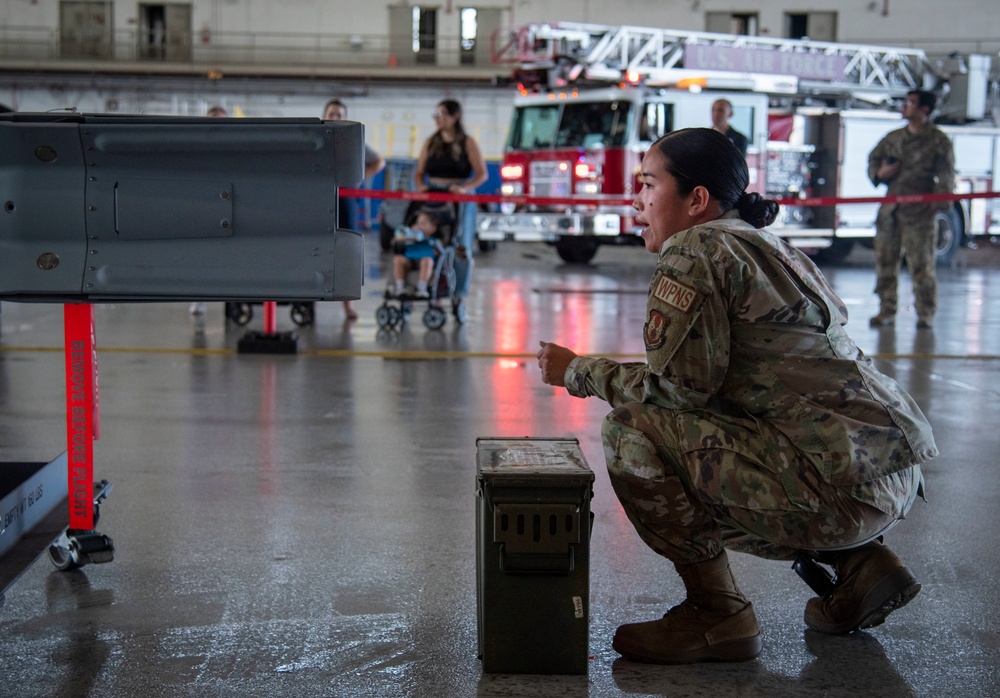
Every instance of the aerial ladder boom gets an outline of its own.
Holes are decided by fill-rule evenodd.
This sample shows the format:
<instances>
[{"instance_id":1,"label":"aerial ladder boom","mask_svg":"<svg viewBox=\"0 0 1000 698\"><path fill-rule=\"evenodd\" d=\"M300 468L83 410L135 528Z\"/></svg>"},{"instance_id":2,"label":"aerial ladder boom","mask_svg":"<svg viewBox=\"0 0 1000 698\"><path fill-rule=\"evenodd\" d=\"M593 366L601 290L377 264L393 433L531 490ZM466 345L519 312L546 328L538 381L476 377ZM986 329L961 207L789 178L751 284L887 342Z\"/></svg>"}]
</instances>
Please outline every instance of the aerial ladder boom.
<instances>
[{"instance_id":1,"label":"aerial ladder boom","mask_svg":"<svg viewBox=\"0 0 1000 698\"><path fill-rule=\"evenodd\" d=\"M773 94L853 97L874 101L898 97L913 89L932 88L935 77L923 49L877 46L625 26L609 26L579 23L528 24L511 30L494 44L494 61L520 64L521 68L555 70L554 78L570 83L580 80L615 82L640 80L651 86L688 86L692 84L721 89L746 89Z\"/></svg>"}]
</instances>

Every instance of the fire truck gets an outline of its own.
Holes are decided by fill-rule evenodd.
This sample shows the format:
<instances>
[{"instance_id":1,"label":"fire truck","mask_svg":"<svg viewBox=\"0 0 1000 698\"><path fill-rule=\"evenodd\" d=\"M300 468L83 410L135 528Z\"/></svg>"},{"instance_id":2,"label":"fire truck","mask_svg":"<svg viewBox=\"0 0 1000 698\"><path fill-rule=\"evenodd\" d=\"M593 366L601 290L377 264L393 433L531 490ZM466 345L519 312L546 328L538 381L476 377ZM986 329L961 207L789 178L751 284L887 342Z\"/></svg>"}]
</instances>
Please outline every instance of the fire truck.
<instances>
[{"instance_id":1,"label":"fire truck","mask_svg":"<svg viewBox=\"0 0 1000 698\"><path fill-rule=\"evenodd\" d=\"M867 178L867 154L888 131L904 126L897 106L910 89L931 89L941 94L942 115L960 124L940 127L954 140L958 193L993 191L993 174L1000 170L1000 128L986 122L989 94L989 56L971 56L943 80L921 50L633 27L562 23L526 25L508 31L493 44L494 61L512 63L518 87L501 169L502 193L519 201L479 215L477 234L482 245L504 240L548 242L569 263L588 263L603 244L642 244L627 200L638 190L637 172L643 155L655 139L680 128L710 125L711 102L723 97L734 105L730 125L748 137L749 189L786 202L813 197L876 197L880 194ZM773 231L800 247L833 261L845 258L856 241L872 242L877 204L839 204L827 207L785 205ZM1000 200L985 198L960 201L938 216L938 260L946 261L977 235L1000 235ZM530 201L530 196L549 200L544 205Z\"/></svg>"}]
</instances>

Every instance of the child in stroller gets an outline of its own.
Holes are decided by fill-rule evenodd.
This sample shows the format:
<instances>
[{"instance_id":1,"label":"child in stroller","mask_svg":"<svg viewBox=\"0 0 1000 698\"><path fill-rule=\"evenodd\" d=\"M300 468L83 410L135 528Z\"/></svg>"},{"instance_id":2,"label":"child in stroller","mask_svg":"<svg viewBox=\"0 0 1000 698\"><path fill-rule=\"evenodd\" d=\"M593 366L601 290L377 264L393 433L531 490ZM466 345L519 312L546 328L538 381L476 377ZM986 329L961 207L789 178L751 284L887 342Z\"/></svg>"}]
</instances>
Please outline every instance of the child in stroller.
<instances>
[{"instance_id":1,"label":"child in stroller","mask_svg":"<svg viewBox=\"0 0 1000 698\"><path fill-rule=\"evenodd\" d=\"M453 297L455 288L455 249L452 244L454 216L451 204L429 204L425 202L408 212L405 225L397 229L393 241L393 278L385 293L385 300L375 313L379 328L392 328L405 322L413 310L414 302L427 301L428 307L423 316L423 322L430 330L443 327L447 314L438 301ZM406 276L415 269L418 275L415 287L407 289Z\"/></svg>"},{"instance_id":2,"label":"child in stroller","mask_svg":"<svg viewBox=\"0 0 1000 698\"><path fill-rule=\"evenodd\" d=\"M386 293L391 297L400 298L410 294L417 299L426 299L430 297L428 286L433 275L434 260L438 253L436 247L440 247L439 228L437 216L433 211L421 210L416 213L416 218L411 225L397 228L393 241L393 284ZM418 268L418 279L415 291L407 293L405 289L406 275L415 261Z\"/></svg>"}]
</instances>

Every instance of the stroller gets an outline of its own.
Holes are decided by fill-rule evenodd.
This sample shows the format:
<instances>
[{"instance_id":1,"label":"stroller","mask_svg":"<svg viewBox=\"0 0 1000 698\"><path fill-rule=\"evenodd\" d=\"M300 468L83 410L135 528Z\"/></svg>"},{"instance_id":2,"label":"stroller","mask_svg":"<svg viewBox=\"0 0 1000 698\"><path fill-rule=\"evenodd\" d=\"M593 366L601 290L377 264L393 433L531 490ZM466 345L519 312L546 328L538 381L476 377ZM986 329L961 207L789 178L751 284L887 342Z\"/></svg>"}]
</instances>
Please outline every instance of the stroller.
<instances>
[{"instance_id":1,"label":"stroller","mask_svg":"<svg viewBox=\"0 0 1000 698\"><path fill-rule=\"evenodd\" d=\"M399 294L386 290L383 303L376 311L376 321L380 329L397 329L407 322L416 305L423 302L428 303L421 320L428 329L437 330L445 324L447 316L444 301L451 300L453 312L458 323L463 325L467 318L467 312L463 300L455 296L456 282L455 260L458 254L455 232L457 219L453 204L415 201L410 205L404 218L404 225L411 225L419 213L431 213L437 218L438 236L428 239L434 251L432 274L427 286L427 296L421 296L409 289Z\"/></svg>"}]
</instances>

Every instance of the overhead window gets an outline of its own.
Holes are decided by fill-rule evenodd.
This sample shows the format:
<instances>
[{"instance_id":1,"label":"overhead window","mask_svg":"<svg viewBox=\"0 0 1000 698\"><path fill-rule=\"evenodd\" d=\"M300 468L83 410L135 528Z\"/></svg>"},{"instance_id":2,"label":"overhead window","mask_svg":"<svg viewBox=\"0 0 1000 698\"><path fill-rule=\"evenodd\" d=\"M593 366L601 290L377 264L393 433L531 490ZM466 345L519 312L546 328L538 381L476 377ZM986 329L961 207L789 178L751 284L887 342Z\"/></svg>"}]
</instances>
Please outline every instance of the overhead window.
<instances>
[{"instance_id":1,"label":"overhead window","mask_svg":"<svg viewBox=\"0 0 1000 698\"><path fill-rule=\"evenodd\" d=\"M462 8L460 14L460 62L463 64L474 64L475 62L478 34L478 10L475 8Z\"/></svg>"},{"instance_id":2,"label":"overhead window","mask_svg":"<svg viewBox=\"0 0 1000 698\"><path fill-rule=\"evenodd\" d=\"M715 12L705 12L706 32L755 36L759 35L759 17L757 13Z\"/></svg>"},{"instance_id":3,"label":"overhead window","mask_svg":"<svg viewBox=\"0 0 1000 698\"><path fill-rule=\"evenodd\" d=\"M413 6L412 11L411 38L411 49L418 63L436 63L436 9Z\"/></svg>"},{"instance_id":4,"label":"overhead window","mask_svg":"<svg viewBox=\"0 0 1000 698\"><path fill-rule=\"evenodd\" d=\"M837 12L810 12L806 13L785 13L785 37L795 39L809 39L817 41L836 41Z\"/></svg>"},{"instance_id":5,"label":"overhead window","mask_svg":"<svg viewBox=\"0 0 1000 698\"><path fill-rule=\"evenodd\" d=\"M188 61L191 57L191 5L183 3L144 3L139 5L138 56L143 59L173 61Z\"/></svg>"}]
</instances>

